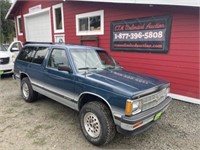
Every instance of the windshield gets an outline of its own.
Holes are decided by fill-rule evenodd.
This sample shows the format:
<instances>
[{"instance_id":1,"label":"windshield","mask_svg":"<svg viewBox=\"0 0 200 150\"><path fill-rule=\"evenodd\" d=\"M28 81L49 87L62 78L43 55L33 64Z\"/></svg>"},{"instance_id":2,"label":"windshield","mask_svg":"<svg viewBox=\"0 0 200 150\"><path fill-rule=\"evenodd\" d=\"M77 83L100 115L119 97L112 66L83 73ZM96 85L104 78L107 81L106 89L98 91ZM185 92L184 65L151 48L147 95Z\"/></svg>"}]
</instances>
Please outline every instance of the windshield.
<instances>
[{"instance_id":1,"label":"windshield","mask_svg":"<svg viewBox=\"0 0 200 150\"><path fill-rule=\"evenodd\" d=\"M71 54L73 58L73 60L75 64L78 71L79 72L85 72L86 70L89 71L97 70L101 70L105 68L103 64L102 64L100 59L96 51L92 49L71 49Z\"/></svg>"},{"instance_id":2,"label":"windshield","mask_svg":"<svg viewBox=\"0 0 200 150\"><path fill-rule=\"evenodd\" d=\"M116 61L105 51L103 50L85 49L72 49L70 50L75 64L78 71L79 72L85 72L85 70L89 71L100 70L109 69L120 68L120 67Z\"/></svg>"},{"instance_id":3,"label":"windshield","mask_svg":"<svg viewBox=\"0 0 200 150\"><path fill-rule=\"evenodd\" d=\"M101 50L96 50L100 58L103 65L107 68L112 68L119 67L119 66L115 60L105 51Z\"/></svg>"},{"instance_id":4,"label":"windshield","mask_svg":"<svg viewBox=\"0 0 200 150\"><path fill-rule=\"evenodd\" d=\"M4 45L0 44L0 51L7 51L7 50Z\"/></svg>"}]
</instances>

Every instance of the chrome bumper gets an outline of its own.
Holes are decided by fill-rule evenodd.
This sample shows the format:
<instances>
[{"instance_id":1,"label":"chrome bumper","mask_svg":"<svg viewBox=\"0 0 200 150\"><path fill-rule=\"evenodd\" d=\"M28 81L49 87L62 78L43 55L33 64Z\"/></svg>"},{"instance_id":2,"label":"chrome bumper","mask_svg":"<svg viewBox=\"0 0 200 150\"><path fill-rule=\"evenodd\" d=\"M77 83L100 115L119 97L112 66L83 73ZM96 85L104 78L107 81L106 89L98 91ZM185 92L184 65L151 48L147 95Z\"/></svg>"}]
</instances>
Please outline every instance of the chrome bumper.
<instances>
[{"instance_id":1,"label":"chrome bumper","mask_svg":"<svg viewBox=\"0 0 200 150\"><path fill-rule=\"evenodd\" d=\"M148 110L142 112L138 114L131 116L132 117L123 116L120 118L118 118L120 122L120 125L117 127L119 132L122 133L128 134L129 131L131 133L129 134L134 134L134 131L137 130L137 133L139 129L144 130L144 126L146 129L149 128L153 123L154 122L158 120L156 119L159 119L161 114L167 109L171 101L171 98L169 97L167 97L163 102L156 106ZM115 119L117 119L116 117Z\"/></svg>"}]
</instances>

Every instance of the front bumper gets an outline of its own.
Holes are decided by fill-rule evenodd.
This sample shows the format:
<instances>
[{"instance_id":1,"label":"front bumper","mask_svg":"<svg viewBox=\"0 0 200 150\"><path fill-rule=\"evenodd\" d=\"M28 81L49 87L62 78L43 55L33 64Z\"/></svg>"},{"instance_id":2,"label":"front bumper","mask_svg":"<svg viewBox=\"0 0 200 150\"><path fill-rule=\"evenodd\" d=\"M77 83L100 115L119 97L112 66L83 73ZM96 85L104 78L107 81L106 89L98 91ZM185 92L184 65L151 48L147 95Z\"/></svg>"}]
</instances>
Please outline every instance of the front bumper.
<instances>
[{"instance_id":1,"label":"front bumper","mask_svg":"<svg viewBox=\"0 0 200 150\"><path fill-rule=\"evenodd\" d=\"M135 115L131 116L132 117L123 116L120 118L114 118L120 121L120 125L118 126L117 127L118 132L122 133L123 134L135 135L146 130L152 126L156 121L158 118L155 119L155 117L158 113L159 115L161 114L167 109L171 100L170 96L169 98L168 96L163 102L158 105L157 106L145 111Z\"/></svg>"},{"instance_id":2,"label":"front bumper","mask_svg":"<svg viewBox=\"0 0 200 150\"><path fill-rule=\"evenodd\" d=\"M16 80L20 80L20 75L19 74L15 74L15 72L12 76L13 79Z\"/></svg>"},{"instance_id":3,"label":"front bumper","mask_svg":"<svg viewBox=\"0 0 200 150\"><path fill-rule=\"evenodd\" d=\"M3 71L3 74L8 74L13 73L14 68L14 64L12 63L8 63L10 64L0 65L0 71Z\"/></svg>"}]
</instances>

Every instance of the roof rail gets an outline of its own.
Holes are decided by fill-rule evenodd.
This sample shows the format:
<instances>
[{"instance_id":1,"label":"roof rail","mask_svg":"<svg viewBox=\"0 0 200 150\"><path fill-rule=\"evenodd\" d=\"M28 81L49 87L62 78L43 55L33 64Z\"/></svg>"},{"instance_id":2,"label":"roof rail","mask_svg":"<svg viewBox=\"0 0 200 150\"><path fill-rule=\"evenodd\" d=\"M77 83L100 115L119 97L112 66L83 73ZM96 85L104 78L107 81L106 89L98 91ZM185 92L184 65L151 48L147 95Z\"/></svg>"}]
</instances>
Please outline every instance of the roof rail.
<instances>
[{"instance_id":1,"label":"roof rail","mask_svg":"<svg viewBox=\"0 0 200 150\"><path fill-rule=\"evenodd\" d=\"M51 42L38 42L26 41L24 44L24 45L29 44L54 44Z\"/></svg>"}]
</instances>

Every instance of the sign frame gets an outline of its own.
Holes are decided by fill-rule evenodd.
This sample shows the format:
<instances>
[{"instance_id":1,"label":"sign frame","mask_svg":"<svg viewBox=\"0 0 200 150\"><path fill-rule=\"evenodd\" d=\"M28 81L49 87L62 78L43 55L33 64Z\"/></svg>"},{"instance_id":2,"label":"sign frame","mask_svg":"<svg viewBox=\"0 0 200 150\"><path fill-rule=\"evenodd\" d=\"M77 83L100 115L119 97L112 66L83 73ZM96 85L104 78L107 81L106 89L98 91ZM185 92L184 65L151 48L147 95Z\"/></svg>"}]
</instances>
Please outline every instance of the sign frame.
<instances>
[{"instance_id":1,"label":"sign frame","mask_svg":"<svg viewBox=\"0 0 200 150\"><path fill-rule=\"evenodd\" d=\"M168 53L170 45L170 40L172 21L172 16L170 15L166 15L162 16L154 16L139 18L130 19L113 21L110 26L110 46L112 51L139 52L161 53ZM157 35L150 39L149 37L151 36L144 36L147 35L151 35L149 34Z\"/></svg>"}]
</instances>

